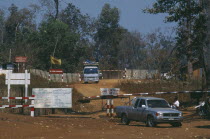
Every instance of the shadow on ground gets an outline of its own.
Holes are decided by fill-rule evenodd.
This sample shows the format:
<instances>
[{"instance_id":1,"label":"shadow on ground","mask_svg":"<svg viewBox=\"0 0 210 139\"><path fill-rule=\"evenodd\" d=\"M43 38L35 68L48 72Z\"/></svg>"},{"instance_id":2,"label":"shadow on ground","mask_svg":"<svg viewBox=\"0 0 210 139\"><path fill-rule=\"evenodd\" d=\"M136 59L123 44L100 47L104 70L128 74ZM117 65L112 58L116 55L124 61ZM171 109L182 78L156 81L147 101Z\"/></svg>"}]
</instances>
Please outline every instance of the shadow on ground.
<instances>
[{"instance_id":1,"label":"shadow on ground","mask_svg":"<svg viewBox=\"0 0 210 139\"><path fill-rule=\"evenodd\" d=\"M210 125L206 125L202 126L195 126L198 128L203 128L210 129Z\"/></svg>"}]
</instances>

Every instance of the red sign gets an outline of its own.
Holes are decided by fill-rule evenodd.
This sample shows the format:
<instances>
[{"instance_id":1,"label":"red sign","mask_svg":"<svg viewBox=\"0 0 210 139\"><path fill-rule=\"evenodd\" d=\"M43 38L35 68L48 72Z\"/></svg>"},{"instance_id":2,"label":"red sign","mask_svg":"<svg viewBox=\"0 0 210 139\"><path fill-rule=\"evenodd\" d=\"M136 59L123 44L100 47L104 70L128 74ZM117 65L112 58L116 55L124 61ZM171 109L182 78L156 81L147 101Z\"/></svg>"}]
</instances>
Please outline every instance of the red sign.
<instances>
[{"instance_id":1,"label":"red sign","mask_svg":"<svg viewBox=\"0 0 210 139\"><path fill-rule=\"evenodd\" d=\"M61 69L50 69L49 72L51 74L63 74L63 70Z\"/></svg>"},{"instance_id":2,"label":"red sign","mask_svg":"<svg viewBox=\"0 0 210 139\"><path fill-rule=\"evenodd\" d=\"M15 62L19 63L23 63L27 62L27 57L17 56L19 57L15 57Z\"/></svg>"}]
</instances>

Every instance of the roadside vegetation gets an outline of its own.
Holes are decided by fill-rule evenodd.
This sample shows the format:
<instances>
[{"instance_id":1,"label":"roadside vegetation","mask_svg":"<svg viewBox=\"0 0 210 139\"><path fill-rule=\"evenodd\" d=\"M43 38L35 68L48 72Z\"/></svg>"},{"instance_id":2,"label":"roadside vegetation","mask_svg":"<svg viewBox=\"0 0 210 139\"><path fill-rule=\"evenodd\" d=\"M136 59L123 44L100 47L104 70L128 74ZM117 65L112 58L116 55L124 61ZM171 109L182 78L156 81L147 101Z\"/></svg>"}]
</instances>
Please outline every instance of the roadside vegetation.
<instances>
[{"instance_id":1,"label":"roadside vegetation","mask_svg":"<svg viewBox=\"0 0 210 139\"><path fill-rule=\"evenodd\" d=\"M129 93L143 93L160 92L167 92L184 91L189 91L202 90L202 82L199 80L186 81L172 80L148 80L144 79L146 80L120 80L118 86L121 90L126 92Z\"/></svg>"}]
</instances>

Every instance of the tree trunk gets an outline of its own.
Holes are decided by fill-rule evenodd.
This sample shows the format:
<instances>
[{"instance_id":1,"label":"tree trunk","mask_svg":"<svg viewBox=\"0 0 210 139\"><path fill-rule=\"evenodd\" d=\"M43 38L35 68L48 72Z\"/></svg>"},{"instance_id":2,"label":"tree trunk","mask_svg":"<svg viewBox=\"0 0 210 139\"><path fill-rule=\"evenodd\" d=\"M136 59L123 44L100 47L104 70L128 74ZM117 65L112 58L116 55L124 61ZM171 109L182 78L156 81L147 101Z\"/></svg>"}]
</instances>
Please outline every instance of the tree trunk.
<instances>
[{"instance_id":1,"label":"tree trunk","mask_svg":"<svg viewBox=\"0 0 210 139\"><path fill-rule=\"evenodd\" d=\"M59 1L58 0L54 0L55 4L56 12L55 19L59 18L58 17L59 7Z\"/></svg>"},{"instance_id":2,"label":"tree trunk","mask_svg":"<svg viewBox=\"0 0 210 139\"><path fill-rule=\"evenodd\" d=\"M206 8L205 6L207 17L207 24L206 22L207 26L207 37L206 48L204 52L205 58L206 71L205 76L206 74L206 87L204 88L209 89L210 89L210 1L208 0L206 0L205 3Z\"/></svg>"},{"instance_id":3,"label":"tree trunk","mask_svg":"<svg viewBox=\"0 0 210 139\"><path fill-rule=\"evenodd\" d=\"M188 36L187 43L187 47L188 59L187 57L188 62L187 67L188 65L188 79L190 79L191 81L193 74L193 68L192 59L193 61L192 54L192 48L191 33L191 23L192 25L191 21L191 17L190 15L187 19L186 23L187 31L187 38ZM191 9L191 5L189 0L187 3L187 8L190 9Z\"/></svg>"}]
</instances>

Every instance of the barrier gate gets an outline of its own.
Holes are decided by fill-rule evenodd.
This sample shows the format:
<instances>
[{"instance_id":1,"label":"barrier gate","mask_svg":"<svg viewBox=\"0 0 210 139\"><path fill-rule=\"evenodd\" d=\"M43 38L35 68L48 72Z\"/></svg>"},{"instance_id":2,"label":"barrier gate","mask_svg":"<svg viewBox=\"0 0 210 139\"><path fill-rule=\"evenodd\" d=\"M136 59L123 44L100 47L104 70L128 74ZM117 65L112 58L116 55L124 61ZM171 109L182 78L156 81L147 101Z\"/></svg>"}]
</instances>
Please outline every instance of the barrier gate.
<instances>
[{"instance_id":1,"label":"barrier gate","mask_svg":"<svg viewBox=\"0 0 210 139\"><path fill-rule=\"evenodd\" d=\"M107 103L106 102L107 108L107 116L113 116L114 114L114 102L112 98L113 98L113 97L118 95L120 90L119 88L100 88L101 94L102 97L106 99Z\"/></svg>"},{"instance_id":2,"label":"barrier gate","mask_svg":"<svg viewBox=\"0 0 210 139\"><path fill-rule=\"evenodd\" d=\"M0 105L0 109L5 108L17 108L26 107L30 107L31 109L31 115L30 113L31 117L34 117L34 101L35 97L33 94L32 97L0 97L0 99L4 99L11 100L9 99L23 100L31 100L31 105Z\"/></svg>"}]
</instances>

